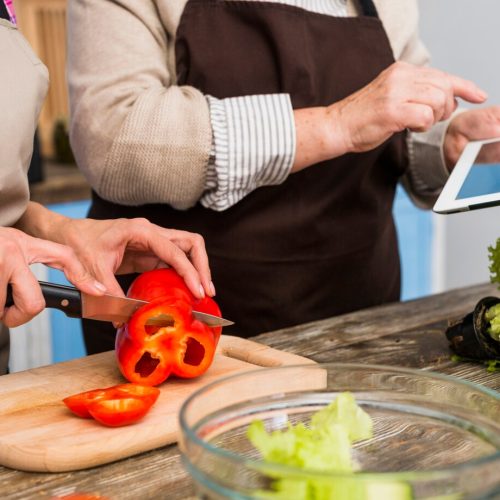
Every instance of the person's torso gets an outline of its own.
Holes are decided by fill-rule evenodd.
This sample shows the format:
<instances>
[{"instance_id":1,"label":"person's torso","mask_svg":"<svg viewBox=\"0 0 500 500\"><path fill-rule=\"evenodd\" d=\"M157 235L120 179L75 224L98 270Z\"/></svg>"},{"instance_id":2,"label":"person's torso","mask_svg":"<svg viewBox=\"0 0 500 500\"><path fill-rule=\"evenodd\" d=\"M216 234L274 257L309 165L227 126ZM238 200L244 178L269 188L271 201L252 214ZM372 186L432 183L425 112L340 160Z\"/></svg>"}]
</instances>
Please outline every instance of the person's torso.
<instances>
[{"instance_id":1,"label":"person's torso","mask_svg":"<svg viewBox=\"0 0 500 500\"><path fill-rule=\"evenodd\" d=\"M0 81L0 199L0 225L12 225L24 211L29 196L28 189L27 172L33 150L33 141L39 115L48 87L48 70L35 54L26 40L14 24L4 19L0 19L0 66L2 70Z\"/></svg>"},{"instance_id":2,"label":"person's torso","mask_svg":"<svg viewBox=\"0 0 500 500\"><path fill-rule=\"evenodd\" d=\"M395 59L399 60L404 54L406 49L415 33L418 22L418 7L417 0L373 0L382 21L390 41ZM189 0L154 0L158 14L160 22L170 40L175 40L178 27L186 6ZM345 10L348 16L359 16L361 12L358 0L278 0L278 2L295 6L300 5L307 10L312 8L317 12L334 12L336 7L332 8L327 4L334 4L341 5L345 3ZM175 47L169 43L169 52L167 62L169 73L175 75L176 70L175 59ZM134 9L137 8L135 0L126 0L121 3ZM258 0L246 0L253 3Z\"/></svg>"},{"instance_id":3,"label":"person's torso","mask_svg":"<svg viewBox=\"0 0 500 500\"><path fill-rule=\"evenodd\" d=\"M245 335L332 315L399 298L399 264L392 211L395 187L406 166L404 134L399 134L377 148L364 154L349 154L311 167L291 176L281 185L258 188L226 211L216 212L198 205L182 212L166 205L123 207L103 201L96 195L91 217L145 216L157 224L201 233L205 237L215 281L222 298L222 309L233 319L254 317L254 323L246 328ZM220 98L267 93L288 93L294 108L329 105L351 94L367 84L394 61L392 50L380 20L375 15L340 17L316 12L283 2L224 0L190 0L185 6L176 29L175 53L177 84L193 86L202 92Z\"/></svg>"}]
</instances>

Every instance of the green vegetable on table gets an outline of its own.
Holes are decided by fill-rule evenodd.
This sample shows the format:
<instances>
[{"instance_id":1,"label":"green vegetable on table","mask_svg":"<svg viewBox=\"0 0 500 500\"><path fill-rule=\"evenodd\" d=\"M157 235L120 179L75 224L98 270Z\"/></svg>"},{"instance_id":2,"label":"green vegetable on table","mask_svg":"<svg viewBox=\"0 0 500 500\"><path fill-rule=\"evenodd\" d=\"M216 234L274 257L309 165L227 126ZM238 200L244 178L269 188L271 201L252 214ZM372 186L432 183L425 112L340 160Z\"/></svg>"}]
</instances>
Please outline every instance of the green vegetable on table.
<instances>
[{"instance_id":1,"label":"green vegetable on table","mask_svg":"<svg viewBox=\"0 0 500 500\"><path fill-rule=\"evenodd\" d=\"M488 256L490 263L489 267L490 275L490 281L493 283L497 283L500 289L500 237L496 241L495 246L488 246ZM496 304L488 309L485 314L486 319L490 322L490 326L488 332L495 341L500 341L500 304Z\"/></svg>"},{"instance_id":2,"label":"green vegetable on table","mask_svg":"<svg viewBox=\"0 0 500 500\"><path fill-rule=\"evenodd\" d=\"M252 422L247 431L248 438L259 451L266 462L290 466L310 472L333 473L344 473L338 476L325 479L311 475L269 471L269 476L273 478L271 491L258 491L259 498L307 500L373 500L377 499L392 500L405 500L413 498L410 485L402 482L387 481L377 482L358 480L354 472L356 467L351 452L353 443L373 437L373 423L371 417L357 405L353 394L345 392L340 394L331 404L311 416L308 426L303 423L289 424L286 429L267 432L263 422L259 420Z\"/></svg>"},{"instance_id":3,"label":"green vegetable on table","mask_svg":"<svg viewBox=\"0 0 500 500\"><path fill-rule=\"evenodd\" d=\"M489 372L495 372L500 371L500 360L496 360L491 359L487 360L482 361L486 366L486 371ZM451 361L455 362L472 361L469 359L455 354L450 357Z\"/></svg>"},{"instance_id":4,"label":"green vegetable on table","mask_svg":"<svg viewBox=\"0 0 500 500\"><path fill-rule=\"evenodd\" d=\"M485 318L489 321L490 325L488 329L488 332L493 339L500 342L500 303L491 307L487 310L485 314Z\"/></svg>"}]
</instances>

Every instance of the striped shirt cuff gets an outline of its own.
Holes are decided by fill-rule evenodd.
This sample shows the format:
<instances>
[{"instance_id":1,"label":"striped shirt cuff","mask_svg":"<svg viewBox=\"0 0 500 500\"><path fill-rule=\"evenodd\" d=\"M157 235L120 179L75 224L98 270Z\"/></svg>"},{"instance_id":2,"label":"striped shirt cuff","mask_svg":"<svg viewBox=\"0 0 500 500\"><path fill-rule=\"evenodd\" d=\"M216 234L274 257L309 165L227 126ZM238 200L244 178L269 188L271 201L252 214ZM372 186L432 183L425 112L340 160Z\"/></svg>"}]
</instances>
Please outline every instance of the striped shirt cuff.
<instances>
[{"instance_id":1,"label":"striped shirt cuff","mask_svg":"<svg viewBox=\"0 0 500 500\"><path fill-rule=\"evenodd\" d=\"M408 194L417 207L426 209L431 208L435 202L448 178L449 174L444 157L443 146L448 126L459 110L457 110L450 119L437 123L428 131L420 133L410 132L407 136L407 142L409 158L408 168L402 182Z\"/></svg>"},{"instance_id":2,"label":"striped shirt cuff","mask_svg":"<svg viewBox=\"0 0 500 500\"><path fill-rule=\"evenodd\" d=\"M232 206L258 187L282 183L287 177L294 162L295 150L295 126L291 102L288 94L269 94L220 99L208 96L213 136L213 145L208 168L204 194L201 200L202 205L213 210L222 211Z\"/></svg>"}]
</instances>

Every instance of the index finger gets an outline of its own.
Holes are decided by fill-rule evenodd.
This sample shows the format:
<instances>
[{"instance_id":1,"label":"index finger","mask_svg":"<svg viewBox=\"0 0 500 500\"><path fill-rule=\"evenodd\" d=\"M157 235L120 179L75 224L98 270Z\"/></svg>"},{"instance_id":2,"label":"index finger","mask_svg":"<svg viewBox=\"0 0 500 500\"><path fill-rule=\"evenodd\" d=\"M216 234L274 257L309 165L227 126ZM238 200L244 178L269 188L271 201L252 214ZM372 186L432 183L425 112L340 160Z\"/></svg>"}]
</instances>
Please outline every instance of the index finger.
<instances>
[{"instance_id":1,"label":"index finger","mask_svg":"<svg viewBox=\"0 0 500 500\"><path fill-rule=\"evenodd\" d=\"M163 234L174 243L189 256L190 261L198 273L203 287L209 296L215 295L215 289L212 282L208 256L206 250L204 240L201 235L185 231L162 228Z\"/></svg>"},{"instance_id":2,"label":"index finger","mask_svg":"<svg viewBox=\"0 0 500 500\"><path fill-rule=\"evenodd\" d=\"M7 327L15 327L27 322L39 313L45 307L45 302L38 282L35 277L27 266L17 268L6 282L1 284L0 303L2 307L5 303L6 293L6 284L10 283L12 286L12 296L14 304L4 309L2 320Z\"/></svg>"},{"instance_id":3,"label":"index finger","mask_svg":"<svg viewBox=\"0 0 500 500\"><path fill-rule=\"evenodd\" d=\"M481 103L485 101L488 97L486 93L478 86L473 82L454 75L448 75L453 89L453 93L455 97L459 97L469 102L474 103Z\"/></svg>"},{"instance_id":4,"label":"index finger","mask_svg":"<svg viewBox=\"0 0 500 500\"><path fill-rule=\"evenodd\" d=\"M68 246L49 241L36 238L31 238L29 247L30 251L36 255L29 260L32 262L42 262L47 265L56 269L62 270L70 282L76 286L79 290L92 295L102 295L106 290L105 286L89 273L74 251Z\"/></svg>"}]
</instances>

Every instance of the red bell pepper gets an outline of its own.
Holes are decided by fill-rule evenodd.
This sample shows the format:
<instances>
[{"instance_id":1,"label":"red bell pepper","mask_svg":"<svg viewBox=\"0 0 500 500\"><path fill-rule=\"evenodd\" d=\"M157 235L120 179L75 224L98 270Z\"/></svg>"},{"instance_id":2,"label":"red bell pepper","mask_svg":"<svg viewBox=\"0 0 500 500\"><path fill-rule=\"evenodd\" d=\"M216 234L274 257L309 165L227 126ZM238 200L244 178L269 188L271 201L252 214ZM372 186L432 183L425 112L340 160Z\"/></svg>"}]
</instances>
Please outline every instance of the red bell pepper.
<instances>
[{"instance_id":1,"label":"red bell pepper","mask_svg":"<svg viewBox=\"0 0 500 500\"><path fill-rule=\"evenodd\" d=\"M121 397L116 399L101 399L90 404L88 408L89 412L93 418L104 425L115 427L127 425L134 423L143 418L152 406L151 400L134 397Z\"/></svg>"},{"instance_id":2,"label":"red bell pepper","mask_svg":"<svg viewBox=\"0 0 500 500\"><path fill-rule=\"evenodd\" d=\"M97 389L84 392L67 397L63 399L64 404L76 415L82 418L92 418L88 410L88 406L93 402L97 401L106 397L106 393L107 389Z\"/></svg>"},{"instance_id":3,"label":"red bell pepper","mask_svg":"<svg viewBox=\"0 0 500 500\"><path fill-rule=\"evenodd\" d=\"M160 394L160 390L154 387L141 385L132 383L125 383L127 384L122 384L112 387L118 395L138 398L146 401L152 405L156 402Z\"/></svg>"},{"instance_id":4,"label":"red bell pepper","mask_svg":"<svg viewBox=\"0 0 500 500\"><path fill-rule=\"evenodd\" d=\"M121 384L110 387L88 391L73 395L63 399L64 404L75 414L82 418L94 418L102 423L115 426L120 425L127 425L136 421L143 417L156 401L160 393L159 389L148 386L143 386L136 384ZM139 402L129 401L133 399ZM110 413L114 413L113 417Z\"/></svg>"},{"instance_id":5,"label":"red bell pepper","mask_svg":"<svg viewBox=\"0 0 500 500\"><path fill-rule=\"evenodd\" d=\"M128 322L119 328L116 339L116 355L121 372L129 381L147 385L159 385L172 374L183 378L193 378L205 373L213 361L215 351L221 332L221 327L211 328L194 318L192 314L193 309L215 315L221 316L219 307L212 298L197 299L189 290L180 276L173 269L158 269L141 274L132 284L127 294L131 298L143 300L150 303L137 310ZM148 320L165 314L173 319L169 325L160 327L148 325Z\"/></svg>"}]
</instances>

